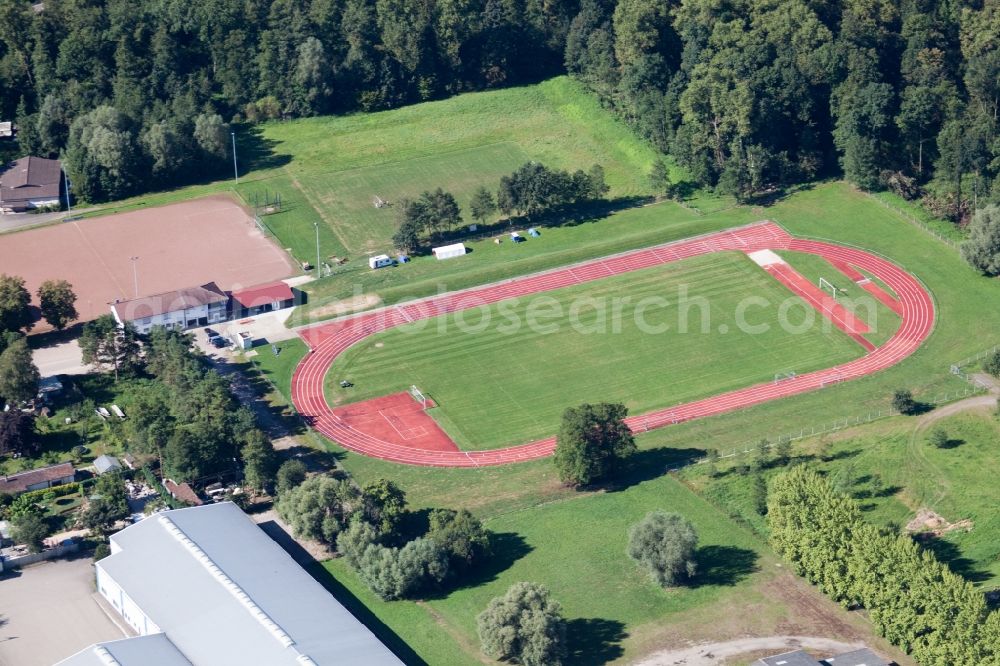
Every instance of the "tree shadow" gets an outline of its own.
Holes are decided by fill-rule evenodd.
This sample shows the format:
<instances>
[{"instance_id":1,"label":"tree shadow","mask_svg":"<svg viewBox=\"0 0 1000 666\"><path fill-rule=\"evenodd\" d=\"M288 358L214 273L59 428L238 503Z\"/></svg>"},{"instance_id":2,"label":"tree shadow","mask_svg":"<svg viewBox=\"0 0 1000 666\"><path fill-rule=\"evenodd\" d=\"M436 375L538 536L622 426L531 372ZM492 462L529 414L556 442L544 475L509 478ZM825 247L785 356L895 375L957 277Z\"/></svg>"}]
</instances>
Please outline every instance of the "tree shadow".
<instances>
[{"instance_id":1,"label":"tree shadow","mask_svg":"<svg viewBox=\"0 0 1000 666\"><path fill-rule=\"evenodd\" d=\"M241 173L245 173L255 170L262 170L273 169L287 165L292 159L291 155L277 152L277 149L281 142L265 136L262 127L255 125L243 125L235 128L239 161L246 165L241 169Z\"/></svg>"},{"instance_id":2,"label":"tree shadow","mask_svg":"<svg viewBox=\"0 0 1000 666\"><path fill-rule=\"evenodd\" d=\"M592 485L581 489L590 490L604 490L608 492L617 492L625 490L637 484L657 478L672 470L683 467L706 456L706 450L694 448L675 448L663 447L658 448L640 450L628 458L623 467L614 477L605 482Z\"/></svg>"},{"instance_id":3,"label":"tree shadow","mask_svg":"<svg viewBox=\"0 0 1000 666\"><path fill-rule=\"evenodd\" d=\"M629 636L622 621L599 618L577 618L567 621L567 642L569 650L567 662L579 666L595 666L613 661L621 657L625 653L620 643Z\"/></svg>"},{"instance_id":4,"label":"tree shadow","mask_svg":"<svg viewBox=\"0 0 1000 666\"><path fill-rule=\"evenodd\" d=\"M326 473L331 471L338 472L338 462L344 458L345 453L324 450L320 450L308 447L298 445L287 448L281 451L287 459L298 459L304 464L309 472L322 473Z\"/></svg>"},{"instance_id":5,"label":"tree shadow","mask_svg":"<svg viewBox=\"0 0 1000 666\"><path fill-rule=\"evenodd\" d=\"M930 533L918 533L912 537L924 548L933 553L938 560L947 565L952 572L971 582L976 583L984 582L992 577L989 572L981 570L974 561L964 556L957 545L945 539Z\"/></svg>"},{"instance_id":6,"label":"tree shadow","mask_svg":"<svg viewBox=\"0 0 1000 666\"><path fill-rule=\"evenodd\" d=\"M957 448L965 444L965 440L958 438L949 438L941 445L936 448L943 449L952 449Z\"/></svg>"},{"instance_id":7,"label":"tree shadow","mask_svg":"<svg viewBox=\"0 0 1000 666\"><path fill-rule=\"evenodd\" d=\"M422 659L406 642L387 625L379 619L376 615L325 568L319 563L314 563L306 567L307 571L362 623L367 627L408 666L427 666L427 662Z\"/></svg>"},{"instance_id":8,"label":"tree shadow","mask_svg":"<svg viewBox=\"0 0 1000 666\"><path fill-rule=\"evenodd\" d=\"M732 546L718 545L710 545L699 547L694 558L697 564L697 572L690 584L693 586L710 585L731 586L735 585L757 570L758 554L751 550Z\"/></svg>"}]
</instances>

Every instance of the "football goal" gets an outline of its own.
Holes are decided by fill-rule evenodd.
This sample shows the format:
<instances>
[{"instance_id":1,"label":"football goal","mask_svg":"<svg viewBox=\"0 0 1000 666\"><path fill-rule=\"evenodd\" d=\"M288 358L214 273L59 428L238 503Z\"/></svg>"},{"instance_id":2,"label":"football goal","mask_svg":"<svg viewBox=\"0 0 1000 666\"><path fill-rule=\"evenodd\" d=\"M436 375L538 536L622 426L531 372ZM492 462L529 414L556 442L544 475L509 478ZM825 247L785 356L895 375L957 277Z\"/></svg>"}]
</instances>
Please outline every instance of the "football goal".
<instances>
[{"instance_id":1,"label":"football goal","mask_svg":"<svg viewBox=\"0 0 1000 666\"><path fill-rule=\"evenodd\" d=\"M412 397L425 409L427 408L427 399L424 393L415 385L411 385L409 391Z\"/></svg>"},{"instance_id":2,"label":"football goal","mask_svg":"<svg viewBox=\"0 0 1000 666\"><path fill-rule=\"evenodd\" d=\"M829 291L833 299L836 300L838 293L838 289L834 284L822 277L819 277L819 288L824 291Z\"/></svg>"}]
</instances>

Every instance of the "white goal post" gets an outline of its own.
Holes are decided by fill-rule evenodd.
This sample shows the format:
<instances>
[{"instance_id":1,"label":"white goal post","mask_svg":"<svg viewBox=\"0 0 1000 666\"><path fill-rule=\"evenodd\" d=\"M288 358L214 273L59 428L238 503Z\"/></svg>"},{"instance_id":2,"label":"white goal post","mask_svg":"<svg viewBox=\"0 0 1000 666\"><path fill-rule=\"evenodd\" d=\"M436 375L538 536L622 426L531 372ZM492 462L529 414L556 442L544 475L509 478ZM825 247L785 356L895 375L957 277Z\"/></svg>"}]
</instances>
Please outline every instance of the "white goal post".
<instances>
[{"instance_id":1,"label":"white goal post","mask_svg":"<svg viewBox=\"0 0 1000 666\"><path fill-rule=\"evenodd\" d=\"M409 391L412 397L425 409L427 408L427 398L420 390L416 385L411 385Z\"/></svg>"},{"instance_id":2,"label":"white goal post","mask_svg":"<svg viewBox=\"0 0 1000 666\"><path fill-rule=\"evenodd\" d=\"M836 286L829 281L822 277L819 277L819 289L830 292L835 301L837 298L838 290Z\"/></svg>"}]
</instances>

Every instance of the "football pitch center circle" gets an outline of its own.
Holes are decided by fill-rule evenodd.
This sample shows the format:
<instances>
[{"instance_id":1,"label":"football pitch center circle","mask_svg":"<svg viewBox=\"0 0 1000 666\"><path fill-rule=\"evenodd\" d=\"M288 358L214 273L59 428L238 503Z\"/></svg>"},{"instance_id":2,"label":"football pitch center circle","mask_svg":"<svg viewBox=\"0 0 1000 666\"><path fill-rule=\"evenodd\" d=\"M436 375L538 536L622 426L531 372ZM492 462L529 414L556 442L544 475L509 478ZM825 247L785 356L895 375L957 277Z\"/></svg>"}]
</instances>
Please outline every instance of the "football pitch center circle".
<instances>
[{"instance_id":1,"label":"football pitch center circle","mask_svg":"<svg viewBox=\"0 0 1000 666\"><path fill-rule=\"evenodd\" d=\"M895 293L894 304L902 322L891 338L878 347L867 343L868 353L856 359L821 370L791 376L779 382L760 383L671 407L628 417L625 422L637 433L681 422L716 415L807 392L875 373L896 364L916 351L933 329L935 313L932 297L916 278L889 260L867 251L830 242L795 238L774 222L763 222L591 261L490 285L398 305L303 329L300 333L310 350L293 373L291 391L295 408L316 431L347 449L366 456L414 466L477 467L528 461L551 455L555 447L555 437L497 449L463 451L453 447L417 448L404 443L424 426L395 412L380 413L385 419L350 419L343 409L330 407L323 387L333 362L349 348L378 332L466 309L470 303L488 304L586 283L608 277L717 252L753 252L785 250L817 255L836 265L851 267L874 277Z\"/></svg>"}]
</instances>

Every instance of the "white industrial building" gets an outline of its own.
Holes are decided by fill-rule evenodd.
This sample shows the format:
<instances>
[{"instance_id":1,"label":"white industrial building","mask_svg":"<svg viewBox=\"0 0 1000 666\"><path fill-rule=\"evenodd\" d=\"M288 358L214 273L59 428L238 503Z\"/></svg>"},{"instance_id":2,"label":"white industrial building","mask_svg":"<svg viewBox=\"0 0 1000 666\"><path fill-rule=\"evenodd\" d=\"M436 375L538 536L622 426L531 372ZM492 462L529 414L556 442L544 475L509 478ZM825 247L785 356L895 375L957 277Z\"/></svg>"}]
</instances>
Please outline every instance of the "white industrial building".
<instances>
[{"instance_id":1,"label":"white industrial building","mask_svg":"<svg viewBox=\"0 0 1000 666\"><path fill-rule=\"evenodd\" d=\"M119 326L129 321L140 334L147 334L155 325L180 330L219 323L228 320L229 298L213 281L202 286L178 290L125 301L119 301L111 304L111 311Z\"/></svg>"},{"instance_id":2,"label":"white industrial building","mask_svg":"<svg viewBox=\"0 0 1000 666\"><path fill-rule=\"evenodd\" d=\"M141 637L94 645L61 662L58 666L175 666L319 666L336 664L397 665L402 663L387 647L232 503L219 503L155 514L110 537L111 555L95 563L98 591Z\"/></svg>"}]
</instances>

